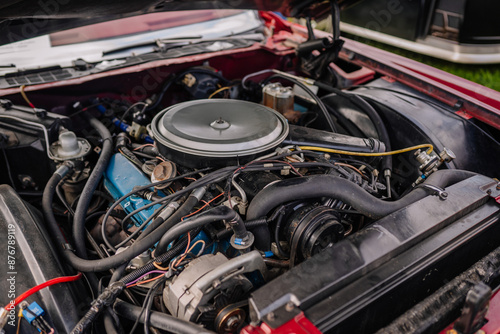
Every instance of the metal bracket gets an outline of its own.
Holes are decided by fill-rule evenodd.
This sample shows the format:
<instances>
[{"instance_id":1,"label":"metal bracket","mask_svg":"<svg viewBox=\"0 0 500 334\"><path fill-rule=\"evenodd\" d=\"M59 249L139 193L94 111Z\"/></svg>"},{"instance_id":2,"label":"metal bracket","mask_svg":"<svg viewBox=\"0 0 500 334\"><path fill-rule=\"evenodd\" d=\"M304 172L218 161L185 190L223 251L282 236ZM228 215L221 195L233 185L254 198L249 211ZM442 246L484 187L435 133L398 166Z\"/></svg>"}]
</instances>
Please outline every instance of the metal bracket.
<instances>
[{"instance_id":1,"label":"metal bracket","mask_svg":"<svg viewBox=\"0 0 500 334\"><path fill-rule=\"evenodd\" d=\"M495 181L493 181L479 188L486 193L491 197L494 198L497 203L500 204L500 183L499 181L495 179Z\"/></svg>"},{"instance_id":2,"label":"metal bracket","mask_svg":"<svg viewBox=\"0 0 500 334\"><path fill-rule=\"evenodd\" d=\"M484 324L485 320L485 316L488 310L489 302L492 295L492 291L490 287L484 283L480 282L473 287L468 293L465 302L460 318L455 322L454 329L461 334L472 334L477 332Z\"/></svg>"},{"instance_id":3,"label":"metal bracket","mask_svg":"<svg viewBox=\"0 0 500 334\"><path fill-rule=\"evenodd\" d=\"M430 190L432 195L436 195L437 196L442 200L446 200L448 196L448 194L444 189L437 186L432 185L428 184L421 184L414 188L422 188Z\"/></svg>"}]
</instances>

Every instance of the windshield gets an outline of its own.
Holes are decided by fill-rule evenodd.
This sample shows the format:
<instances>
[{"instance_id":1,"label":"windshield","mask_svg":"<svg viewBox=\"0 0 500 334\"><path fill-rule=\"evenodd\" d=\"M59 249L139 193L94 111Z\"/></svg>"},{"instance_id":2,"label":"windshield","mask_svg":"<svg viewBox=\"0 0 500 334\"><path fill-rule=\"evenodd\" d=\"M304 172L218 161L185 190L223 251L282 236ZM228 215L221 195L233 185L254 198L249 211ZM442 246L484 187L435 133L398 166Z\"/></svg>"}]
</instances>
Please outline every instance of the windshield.
<instances>
[{"instance_id":1,"label":"windshield","mask_svg":"<svg viewBox=\"0 0 500 334\"><path fill-rule=\"evenodd\" d=\"M201 10L199 11L167 12L150 14L100 23L42 36L6 45L0 47L0 65L10 65L4 67L0 66L0 76L20 71L27 71L55 67L72 67L76 59L81 59L102 69L114 64L119 60L128 57L154 52L157 48L155 41L169 39L215 39L227 36L242 34L259 28L262 24L256 11L226 10ZM110 53L109 50L118 50Z\"/></svg>"},{"instance_id":2,"label":"windshield","mask_svg":"<svg viewBox=\"0 0 500 334\"><path fill-rule=\"evenodd\" d=\"M151 32L176 27L184 26L197 23L219 19L232 16L243 13L243 10L200 10L196 11L189 11L169 12L155 13L134 17L126 18L99 23L54 33L49 35L51 46L56 46L86 42L94 41L123 36L129 36L137 34Z\"/></svg>"}]
</instances>

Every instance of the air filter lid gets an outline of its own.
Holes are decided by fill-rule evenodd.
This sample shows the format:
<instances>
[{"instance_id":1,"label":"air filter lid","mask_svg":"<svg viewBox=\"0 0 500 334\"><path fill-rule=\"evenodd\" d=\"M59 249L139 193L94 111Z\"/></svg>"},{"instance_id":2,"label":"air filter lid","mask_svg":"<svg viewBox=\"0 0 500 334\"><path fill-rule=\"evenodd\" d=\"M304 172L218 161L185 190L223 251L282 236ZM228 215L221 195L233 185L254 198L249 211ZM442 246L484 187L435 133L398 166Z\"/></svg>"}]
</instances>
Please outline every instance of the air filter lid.
<instances>
[{"instance_id":1,"label":"air filter lid","mask_svg":"<svg viewBox=\"0 0 500 334\"><path fill-rule=\"evenodd\" d=\"M288 123L282 115L269 108L262 105L246 101L214 99L215 100L199 100L180 103L164 110L155 117L152 123L152 133L157 142L171 149L198 156L209 157L239 157L259 153L276 147L285 139L288 133Z\"/></svg>"}]
</instances>

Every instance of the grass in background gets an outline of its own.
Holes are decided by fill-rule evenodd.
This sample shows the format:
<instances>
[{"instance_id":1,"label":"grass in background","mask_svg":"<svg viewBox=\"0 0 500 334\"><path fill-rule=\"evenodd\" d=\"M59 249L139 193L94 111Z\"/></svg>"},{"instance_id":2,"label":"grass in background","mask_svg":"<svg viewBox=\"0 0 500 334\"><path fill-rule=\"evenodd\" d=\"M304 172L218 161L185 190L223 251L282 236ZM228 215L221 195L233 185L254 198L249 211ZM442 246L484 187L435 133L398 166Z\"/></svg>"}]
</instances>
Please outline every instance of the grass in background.
<instances>
[{"instance_id":1,"label":"grass in background","mask_svg":"<svg viewBox=\"0 0 500 334\"><path fill-rule=\"evenodd\" d=\"M342 36L351 39L397 54L423 63L437 68L490 88L500 92L500 64L488 65L476 65L458 64L416 53L402 49L349 34L342 33Z\"/></svg>"}]
</instances>

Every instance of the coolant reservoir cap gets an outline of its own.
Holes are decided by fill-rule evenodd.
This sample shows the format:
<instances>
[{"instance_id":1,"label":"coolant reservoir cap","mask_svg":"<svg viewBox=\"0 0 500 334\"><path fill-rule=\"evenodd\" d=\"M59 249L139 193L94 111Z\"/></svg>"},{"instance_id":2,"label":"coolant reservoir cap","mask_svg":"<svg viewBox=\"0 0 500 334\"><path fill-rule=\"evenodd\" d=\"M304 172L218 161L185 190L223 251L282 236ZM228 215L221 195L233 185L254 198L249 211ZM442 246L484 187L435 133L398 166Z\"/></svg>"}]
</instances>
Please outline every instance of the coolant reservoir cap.
<instances>
[{"instance_id":1,"label":"coolant reservoir cap","mask_svg":"<svg viewBox=\"0 0 500 334\"><path fill-rule=\"evenodd\" d=\"M288 134L288 123L282 115L271 109L259 104L245 101L233 100L215 99L213 100L199 100L180 103L164 110L155 117L152 123L152 132L156 141L170 149L198 156L209 157L232 157L249 155L265 151L274 148L282 142Z\"/></svg>"}]
</instances>

